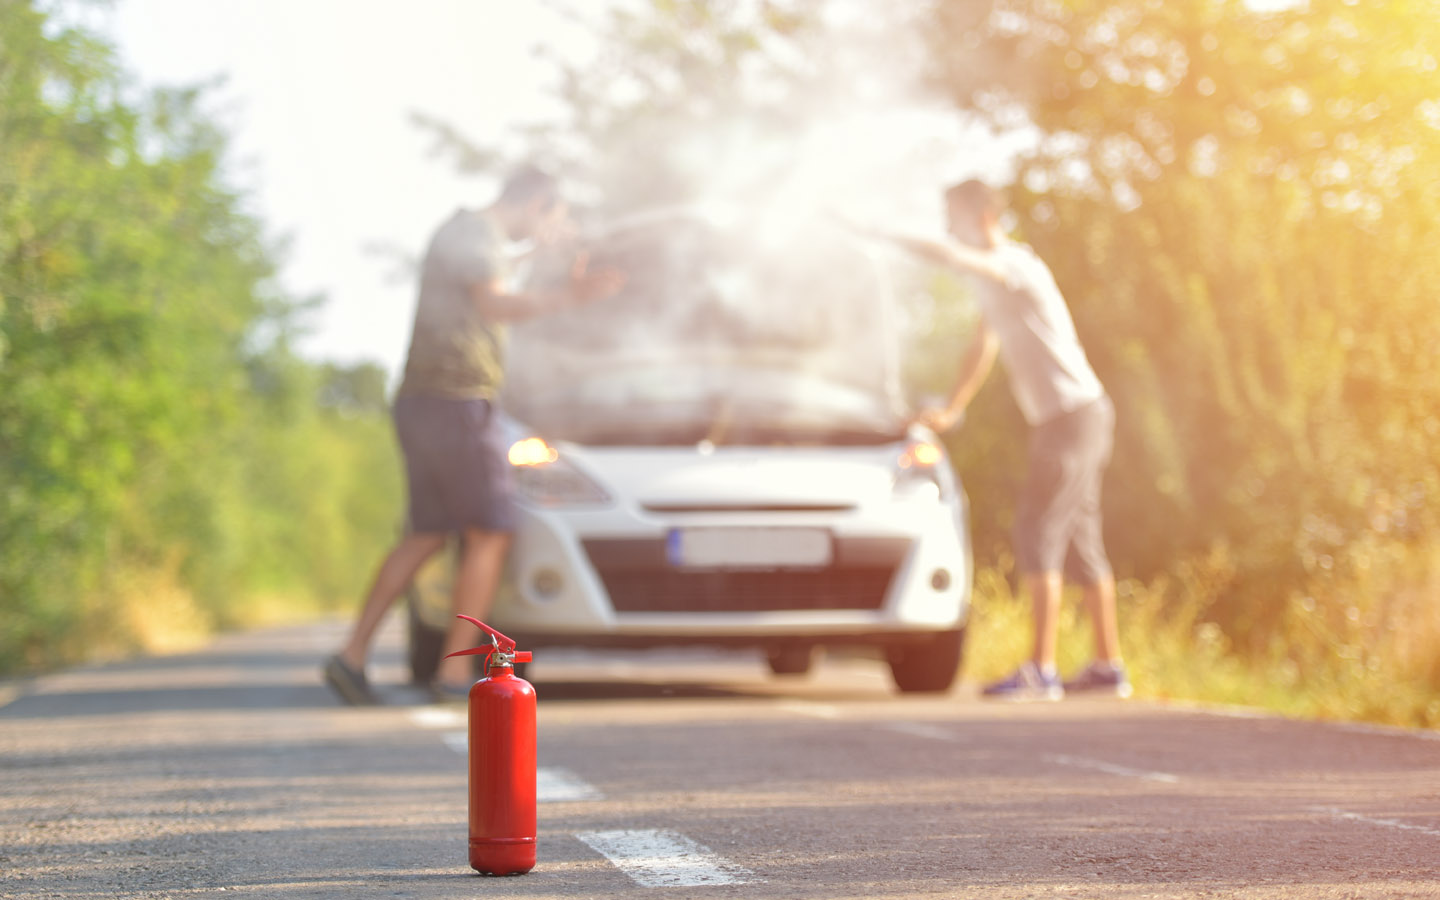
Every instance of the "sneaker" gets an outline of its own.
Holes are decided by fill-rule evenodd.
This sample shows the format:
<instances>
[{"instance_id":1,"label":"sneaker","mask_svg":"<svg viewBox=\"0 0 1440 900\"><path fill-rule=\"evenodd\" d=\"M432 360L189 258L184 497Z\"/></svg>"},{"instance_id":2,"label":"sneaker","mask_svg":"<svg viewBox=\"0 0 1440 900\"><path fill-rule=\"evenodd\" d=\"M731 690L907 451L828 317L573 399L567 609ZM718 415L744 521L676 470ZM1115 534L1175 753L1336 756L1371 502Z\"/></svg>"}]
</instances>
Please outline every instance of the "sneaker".
<instances>
[{"instance_id":1,"label":"sneaker","mask_svg":"<svg viewBox=\"0 0 1440 900\"><path fill-rule=\"evenodd\" d=\"M325 683L348 705L374 705L378 702L369 685L364 672L353 668L337 654L326 660L323 669Z\"/></svg>"},{"instance_id":2,"label":"sneaker","mask_svg":"<svg viewBox=\"0 0 1440 900\"><path fill-rule=\"evenodd\" d=\"M1104 661L1094 661L1070 679L1064 682L1064 688L1066 692L1101 694L1117 697L1123 699L1131 696L1133 689L1123 663L1112 663Z\"/></svg>"},{"instance_id":3,"label":"sneaker","mask_svg":"<svg viewBox=\"0 0 1440 900\"><path fill-rule=\"evenodd\" d=\"M1043 672L1031 662L1026 661L1009 677L986 686L982 691L983 696L998 699L1016 701L1057 701L1063 699L1065 690L1057 674Z\"/></svg>"}]
</instances>

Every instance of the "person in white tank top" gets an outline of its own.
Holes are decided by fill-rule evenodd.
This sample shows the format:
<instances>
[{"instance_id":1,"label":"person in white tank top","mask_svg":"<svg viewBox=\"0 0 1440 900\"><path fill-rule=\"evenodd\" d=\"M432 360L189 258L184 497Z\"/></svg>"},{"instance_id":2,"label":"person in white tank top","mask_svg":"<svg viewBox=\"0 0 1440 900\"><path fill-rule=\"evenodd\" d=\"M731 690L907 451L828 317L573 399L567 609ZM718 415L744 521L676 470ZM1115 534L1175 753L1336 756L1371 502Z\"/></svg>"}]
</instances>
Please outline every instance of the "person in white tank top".
<instances>
[{"instance_id":1,"label":"person in white tank top","mask_svg":"<svg viewBox=\"0 0 1440 900\"><path fill-rule=\"evenodd\" d=\"M1113 439L1113 408L1080 343L1070 312L1048 266L1027 246L1012 241L1000 225L1003 199L986 184L972 180L951 187L945 194L948 231L953 240L937 241L862 228L861 233L889 241L924 259L971 278L982 317L963 357L955 385L946 405L920 411L914 420L940 433L956 427L999 356L1005 368L1012 394L1031 429L1027 480L1018 504L1014 537L1017 562L1033 601L1035 634L1032 656L1011 677L985 687L985 695L1007 699L1061 699L1066 691L1101 691L1127 697L1131 690L1119 648L1114 579L1101 537L1100 487ZM1080 582L1094 626L1096 659L1068 682L1061 682L1055 666L1059 608L1065 574Z\"/></svg>"}]
</instances>

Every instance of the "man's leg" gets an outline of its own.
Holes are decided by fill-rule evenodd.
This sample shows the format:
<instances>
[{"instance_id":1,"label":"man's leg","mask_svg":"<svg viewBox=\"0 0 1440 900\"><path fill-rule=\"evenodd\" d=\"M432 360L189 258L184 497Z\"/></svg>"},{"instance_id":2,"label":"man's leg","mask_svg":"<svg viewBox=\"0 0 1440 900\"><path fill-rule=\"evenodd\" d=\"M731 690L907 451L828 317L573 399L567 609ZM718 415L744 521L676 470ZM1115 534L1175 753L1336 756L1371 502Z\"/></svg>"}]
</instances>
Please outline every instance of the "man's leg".
<instances>
[{"instance_id":1,"label":"man's leg","mask_svg":"<svg viewBox=\"0 0 1440 900\"><path fill-rule=\"evenodd\" d=\"M1095 647L1095 660L1066 682L1067 691L1096 692L1123 698L1131 695L1133 690L1123 663L1118 632L1115 581L1104 546L1101 507L1101 483L1110 452L1113 417L1108 401L1102 401L1093 411L1088 443L1093 455L1080 517L1072 543L1073 557L1078 566L1077 578L1084 586L1084 601L1091 620Z\"/></svg>"},{"instance_id":2,"label":"man's leg","mask_svg":"<svg viewBox=\"0 0 1440 900\"><path fill-rule=\"evenodd\" d=\"M1041 672L1051 673L1055 671L1058 638L1058 631L1063 579L1060 572L1045 572L1025 576L1031 598L1034 633L1032 661Z\"/></svg>"},{"instance_id":3,"label":"man's leg","mask_svg":"<svg viewBox=\"0 0 1440 900\"><path fill-rule=\"evenodd\" d=\"M1060 571L1042 571L1024 575L1025 586L1031 597L1034 641L1031 659L1023 663L1008 677L984 686L982 696L1013 700L1059 700L1065 695L1055 667L1059 612L1063 580Z\"/></svg>"},{"instance_id":4,"label":"man's leg","mask_svg":"<svg viewBox=\"0 0 1440 900\"><path fill-rule=\"evenodd\" d=\"M1092 622L1094 635L1096 660L1116 664L1122 661L1118 632L1118 618L1116 608L1115 583L1113 575L1105 574L1095 583L1084 588L1084 601Z\"/></svg>"},{"instance_id":5,"label":"man's leg","mask_svg":"<svg viewBox=\"0 0 1440 900\"><path fill-rule=\"evenodd\" d=\"M511 541L509 532L470 528L465 531L461 560L456 576L452 612L484 620L491 607ZM447 654L475 646L479 640L486 639L472 624L453 618L447 631L443 653ZM469 656L442 660L437 673L437 681L450 685L467 684L473 681L473 661Z\"/></svg>"},{"instance_id":6,"label":"man's leg","mask_svg":"<svg viewBox=\"0 0 1440 900\"><path fill-rule=\"evenodd\" d=\"M1064 695L1055 667L1062 582L1060 567L1067 542L1067 523L1062 514L1067 471L1063 454L1064 422L1043 424L1032 431L1027 457L1027 470L1017 506L1014 536L1015 559L1032 604L1033 645L1031 659L1020 665L1011 676L983 687L981 695L1006 699L1057 700Z\"/></svg>"},{"instance_id":7,"label":"man's leg","mask_svg":"<svg viewBox=\"0 0 1440 900\"><path fill-rule=\"evenodd\" d=\"M1039 672L1052 676L1055 671L1061 598L1064 580L1062 569L1070 534L1075 491L1074 467L1067 454L1071 440L1068 417L1036 427L1032 434L1028 452L1026 476L1018 503L1014 535L1016 559L1031 601L1034 633L1031 661Z\"/></svg>"},{"instance_id":8,"label":"man's leg","mask_svg":"<svg viewBox=\"0 0 1440 900\"><path fill-rule=\"evenodd\" d=\"M1090 466L1085 478L1083 499L1072 543L1074 557L1081 567L1077 578L1084 586L1084 602L1091 620L1094 637L1096 662L1118 665L1121 661L1114 577L1105 548L1103 535L1102 490L1103 477L1110 458L1114 427L1113 408L1106 398L1089 410L1085 442L1090 458Z\"/></svg>"},{"instance_id":9,"label":"man's leg","mask_svg":"<svg viewBox=\"0 0 1440 900\"><path fill-rule=\"evenodd\" d=\"M347 665L358 672L363 671L374 635L385 615L424 563L444 546L446 538L444 534L409 534L393 547L379 567L360 614L355 623L350 638L340 655Z\"/></svg>"},{"instance_id":10,"label":"man's leg","mask_svg":"<svg viewBox=\"0 0 1440 900\"><path fill-rule=\"evenodd\" d=\"M1133 689L1121 655L1118 633L1114 577L1107 570L1093 578L1084 589L1084 600L1091 619L1094 634L1095 660L1064 683L1067 692L1089 692L1124 698L1131 696Z\"/></svg>"}]
</instances>

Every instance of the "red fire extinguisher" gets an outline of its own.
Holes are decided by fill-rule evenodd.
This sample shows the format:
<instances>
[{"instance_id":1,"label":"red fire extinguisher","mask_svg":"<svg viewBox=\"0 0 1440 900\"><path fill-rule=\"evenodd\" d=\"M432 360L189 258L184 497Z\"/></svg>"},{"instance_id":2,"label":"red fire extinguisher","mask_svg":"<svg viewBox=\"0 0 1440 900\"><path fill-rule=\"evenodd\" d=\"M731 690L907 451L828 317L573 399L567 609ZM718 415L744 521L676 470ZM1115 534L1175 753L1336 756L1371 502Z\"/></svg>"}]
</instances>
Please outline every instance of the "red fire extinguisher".
<instances>
[{"instance_id":1,"label":"red fire extinguisher","mask_svg":"<svg viewBox=\"0 0 1440 900\"><path fill-rule=\"evenodd\" d=\"M469 859L471 867L482 874L517 875L530 871L536 863L536 694L531 684L514 675L514 663L531 661L530 651L516 651L514 641L474 618L459 615L491 636L493 644L455 652L447 656L487 655L487 676L471 686L468 702L469 808Z\"/></svg>"}]
</instances>

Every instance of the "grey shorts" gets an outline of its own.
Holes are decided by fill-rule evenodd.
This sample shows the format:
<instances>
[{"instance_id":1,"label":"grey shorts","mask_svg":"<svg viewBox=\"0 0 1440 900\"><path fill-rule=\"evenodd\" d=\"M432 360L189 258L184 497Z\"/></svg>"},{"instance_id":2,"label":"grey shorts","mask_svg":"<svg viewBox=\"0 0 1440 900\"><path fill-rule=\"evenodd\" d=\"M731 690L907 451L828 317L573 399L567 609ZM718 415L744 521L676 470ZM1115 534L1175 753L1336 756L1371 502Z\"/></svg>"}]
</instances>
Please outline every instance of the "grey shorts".
<instances>
[{"instance_id":1,"label":"grey shorts","mask_svg":"<svg viewBox=\"0 0 1440 900\"><path fill-rule=\"evenodd\" d=\"M514 490L506 448L492 405L484 399L464 400L422 395L401 395L395 400L393 416L405 463L409 496L408 523L411 533L451 533L470 528L491 531L513 531L515 524Z\"/></svg>"},{"instance_id":2,"label":"grey shorts","mask_svg":"<svg viewBox=\"0 0 1440 900\"><path fill-rule=\"evenodd\" d=\"M1014 535L1017 564L1022 575L1061 572L1080 584L1092 585L1111 573L1102 535L1101 486L1113 445L1114 411L1108 396L1034 426L1030 438L1026 476L1017 511Z\"/></svg>"}]
</instances>

